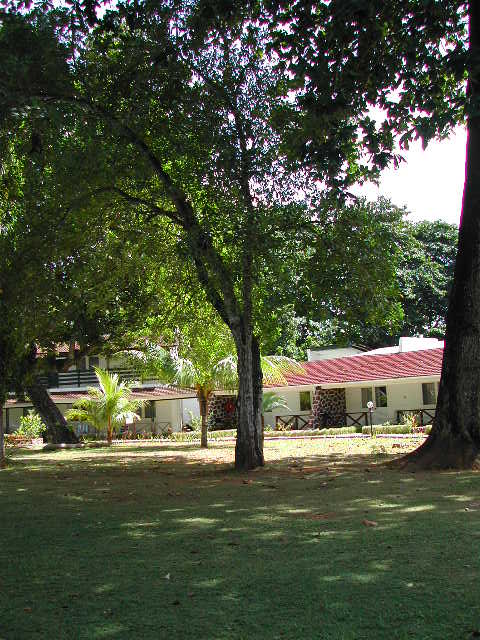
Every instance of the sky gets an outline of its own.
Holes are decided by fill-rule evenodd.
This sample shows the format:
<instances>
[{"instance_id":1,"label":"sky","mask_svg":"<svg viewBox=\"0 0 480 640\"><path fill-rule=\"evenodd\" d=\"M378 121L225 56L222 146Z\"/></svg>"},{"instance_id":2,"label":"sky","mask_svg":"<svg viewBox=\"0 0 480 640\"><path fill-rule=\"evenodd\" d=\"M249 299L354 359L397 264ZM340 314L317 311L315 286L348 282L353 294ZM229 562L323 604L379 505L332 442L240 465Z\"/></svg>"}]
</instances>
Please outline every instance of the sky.
<instances>
[{"instance_id":1,"label":"sky","mask_svg":"<svg viewBox=\"0 0 480 640\"><path fill-rule=\"evenodd\" d=\"M374 200L380 195L387 197L396 205L401 206L405 205L410 214L409 219L413 221L441 219L459 225L464 180L465 162L466 130L458 127L447 140L431 142L423 152L420 141L414 144L403 155L406 161L397 170L391 169L384 171L381 177L379 187L369 184L356 189L356 193L366 196L369 200Z\"/></svg>"}]
</instances>

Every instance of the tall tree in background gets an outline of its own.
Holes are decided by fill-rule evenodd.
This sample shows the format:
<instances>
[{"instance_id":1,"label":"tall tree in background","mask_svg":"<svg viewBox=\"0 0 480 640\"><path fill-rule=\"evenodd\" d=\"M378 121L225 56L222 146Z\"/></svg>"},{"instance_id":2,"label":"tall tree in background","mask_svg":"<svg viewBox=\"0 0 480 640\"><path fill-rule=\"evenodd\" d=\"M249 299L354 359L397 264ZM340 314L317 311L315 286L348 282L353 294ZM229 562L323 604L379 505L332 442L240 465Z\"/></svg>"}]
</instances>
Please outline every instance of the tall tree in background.
<instances>
[{"instance_id":1,"label":"tall tree in background","mask_svg":"<svg viewBox=\"0 0 480 640\"><path fill-rule=\"evenodd\" d=\"M263 302L265 310L264 318L265 352L282 353L298 359L306 359L306 349L319 346L355 344L373 348L395 344L402 335L423 335L443 338L445 334L445 318L454 269L458 232L457 226L439 221L409 222L407 211L396 206L383 197L374 203L361 199L348 205L342 205L331 211L328 224L322 225L312 234L309 248L304 250L301 268L296 267L297 295L292 300L290 286L293 270L287 254L283 263L284 279L270 277ZM277 309L270 315L267 309Z\"/></svg>"}]
</instances>

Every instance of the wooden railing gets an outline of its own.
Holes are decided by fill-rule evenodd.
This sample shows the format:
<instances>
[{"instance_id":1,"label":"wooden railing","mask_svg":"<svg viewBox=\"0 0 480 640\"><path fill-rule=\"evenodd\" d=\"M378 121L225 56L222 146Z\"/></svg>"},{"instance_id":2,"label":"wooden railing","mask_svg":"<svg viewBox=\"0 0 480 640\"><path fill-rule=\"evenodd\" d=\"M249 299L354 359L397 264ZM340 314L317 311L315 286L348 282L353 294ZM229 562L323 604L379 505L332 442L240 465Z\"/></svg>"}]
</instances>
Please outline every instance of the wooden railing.
<instances>
[{"instance_id":1,"label":"wooden railing","mask_svg":"<svg viewBox=\"0 0 480 640\"><path fill-rule=\"evenodd\" d=\"M414 415L417 419L417 425L422 426L432 425L435 415L436 409L404 409L400 410L397 410L397 423L401 424L406 419L404 417Z\"/></svg>"},{"instance_id":2,"label":"wooden railing","mask_svg":"<svg viewBox=\"0 0 480 640\"><path fill-rule=\"evenodd\" d=\"M287 429L296 430L307 429L312 415L298 414L294 415L276 416L275 423L275 428L281 430Z\"/></svg>"},{"instance_id":3,"label":"wooden railing","mask_svg":"<svg viewBox=\"0 0 480 640\"><path fill-rule=\"evenodd\" d=\"M368 412L347 412L344 414L345 420L345 426L368 426L369 422L368 421ZM350 419L350 424L349 422Z\"/></svg>"}]
</instances>

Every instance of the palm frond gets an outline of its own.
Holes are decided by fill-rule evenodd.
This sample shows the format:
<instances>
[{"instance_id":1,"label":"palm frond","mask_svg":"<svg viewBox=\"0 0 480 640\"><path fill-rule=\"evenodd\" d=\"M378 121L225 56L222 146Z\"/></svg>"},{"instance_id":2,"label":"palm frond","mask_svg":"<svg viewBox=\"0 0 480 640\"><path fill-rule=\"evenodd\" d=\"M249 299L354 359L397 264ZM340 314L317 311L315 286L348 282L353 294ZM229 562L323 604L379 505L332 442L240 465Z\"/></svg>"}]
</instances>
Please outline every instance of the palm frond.
<instances>
[{"instance_id":1,"label":"palm frond","mask_svg":"<svg viewBox=\"0 0 480 640\"><path fill-rule=\"evenodd\" d=\"M118 374L112 374L97 367L95 371L99 382L100 388L93 387L88 390L88 398L80 399L73 404L72 408L66 415L67 419L87 422L98 430L104 430L109 423L114 426L122 425L127 419L140 419L136 412L139 407L143 405L144 401L131 399L132 387L133 383L127 383L120 380Z\"/></svg>"},{"instance_id":2,"label":"palm frond","mask_svg":"<svg viewBox=\"0 0 480 640\"><path fill-rule=\"evenodd\" d=\"M264 392L262 400L262 413L269 413L277 409L283 409L289 411L290 409L284 397L274 392Z\"/></svg>"},{"instance_id":3,"label":"palm frond","mask_svg":"<svg viewBox=\"0 0 480 640\"><path fill-rule=\"evenodd\" d=\"M291 358L284 356L274 355L272 356L261 356L261 365L264 384L271 385L287 386L288 382L287 375L300 375L305 374L305 369L298 362ZM224 390L234 389L238 388L238 380L237 359L237 355L230 355L217 363L214 370L216 386Z\"/></svg>"},{"instance_id":4,"label":"palm frond","mask_svg":"<svg viewBox=\"0 0 480 640\"><path fill-rule=\"evenodd\" d=\"M214 377L214 386L223 390L232 390L238 388L238 380L237 357L234 355L230 355L218 362L215 366L213 371Z\"/></svg>"},{"instance_id":5,"label":"palm frond","mask_svg":"<svg viewBox=\"0 0 480 640\"><path fill-rule=\"evenodd\" d=\"M287 375L301 375L306 373L304 367L294 359L285 356L277 355L271 356L261 356L261 364L264 384L270 385L287 386L288 382Z\"/></svg>"}]
</instances>

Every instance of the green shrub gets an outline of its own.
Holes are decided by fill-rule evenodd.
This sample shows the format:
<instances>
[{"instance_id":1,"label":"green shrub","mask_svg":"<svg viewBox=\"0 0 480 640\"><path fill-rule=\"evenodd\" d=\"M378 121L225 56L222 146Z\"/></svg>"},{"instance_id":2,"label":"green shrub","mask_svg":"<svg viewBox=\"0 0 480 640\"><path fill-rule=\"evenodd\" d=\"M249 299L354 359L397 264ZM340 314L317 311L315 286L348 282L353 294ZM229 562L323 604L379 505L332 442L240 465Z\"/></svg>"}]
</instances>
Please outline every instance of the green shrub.
<instances>
[{"instance_id":1,"label":"green shrub","mask_svg":"<svg viewBox=\"0 0 480 640\"><path fill-rule=\"evenodd\" d=\"M167 439L177 442L192 442L199 441L201 435L199 431L190 431L188 432L174 432L167 436ZM229 438L236 437L236 429L230 429L228 430L223 430L213 431L209 432L208 436L208 440L211 441L219 440L223 438Z\"/></svg>"},{"instance_id":2,"label":"green shrub","mask_svg":"<svg viewBox=\"0 0 480 640\"><path fill-rule=\"evenodd\" d=\"M197 415L196 415L191 411L189 410L188 412L190 416L190 423L189 423L191 427L194 432L200 432L201 430L202 424L202 420L201 416Z\"/></svg>"},{"instance_id":3,"label":"green shrub","mask_svg":"<svg viewBox=\"0 0 480 640\"><path fill-rule=\"evenodd\" d=\"M376 436L376 434L412 434L412 428L410 424L400 424L398 425L373 425L373 432ZM370 433L370 426L366 426L362 428L362 433L369 435ZM423 433L430 433L431 427L429 426L425 426ZM415 430L418 431L418 428Z\"/></svg>"},{"instance_id":4,"label":"green shrub","mask_svg":"<svg viewBox=\"0 0 480 640\"><path fill-rule=\"evenodd\" d=\"M29 410L28 415L24 416L20 418L20 427L16 430L15 435L21 436L28 439L39 438L46 429L46 425L42 421L41 417L32 410Z\"/></svg>"},{"instance_id":5,"label":"green shrub","mask_svg":"<svg viewBox=\"0 0 480 640\"><path fill-rule=\"evenodd\" d=\"M353 426L348 427L340 427L324 428L319 431L320 435L344 435L353 434L357 433L357 427Z\"/></svg>"},{"instance_id":6,"label":"green shrub","mask_svg":"<svg viewBox=\"0 0 480 640\"><path fill-rule=\"evenodd\" d=\"M265 434L265 438L272 437L292 437L290 438L305 436L319 435L319 430L291 430L285 431L281 429L279 430L271 431Z\"/></svg>"}]
</instances>

